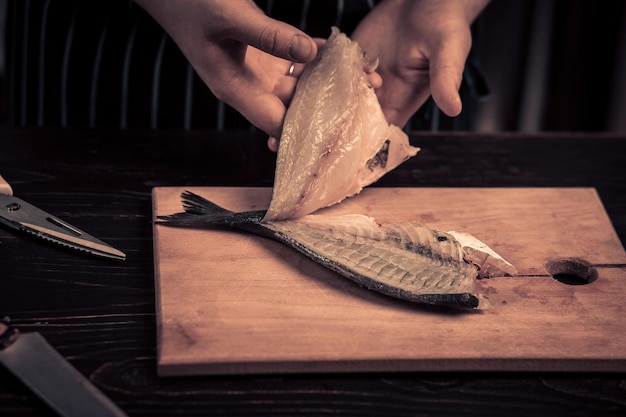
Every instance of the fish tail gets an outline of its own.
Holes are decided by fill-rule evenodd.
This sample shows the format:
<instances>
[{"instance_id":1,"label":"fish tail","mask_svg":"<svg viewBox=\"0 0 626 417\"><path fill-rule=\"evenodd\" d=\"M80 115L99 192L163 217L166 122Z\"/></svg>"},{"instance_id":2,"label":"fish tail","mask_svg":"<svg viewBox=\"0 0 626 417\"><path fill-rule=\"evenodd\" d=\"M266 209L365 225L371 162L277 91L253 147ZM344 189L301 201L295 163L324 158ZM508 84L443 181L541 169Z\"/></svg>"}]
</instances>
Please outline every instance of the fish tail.
<instances>
[{"instance_id":1,"label":"fish tail","mask_svg":"<svg viewBox=\"0 0 626 417\"><path fill-rule=\"evenodd\" d=\"M223 208L216 204L196 194L189 191L184 191L181 196L184 212L177 213L169 215L157 216L157 223L165 224L175 226L194 226L216 224L228 224L236 213Z\"/></svg>"}]
</instances>

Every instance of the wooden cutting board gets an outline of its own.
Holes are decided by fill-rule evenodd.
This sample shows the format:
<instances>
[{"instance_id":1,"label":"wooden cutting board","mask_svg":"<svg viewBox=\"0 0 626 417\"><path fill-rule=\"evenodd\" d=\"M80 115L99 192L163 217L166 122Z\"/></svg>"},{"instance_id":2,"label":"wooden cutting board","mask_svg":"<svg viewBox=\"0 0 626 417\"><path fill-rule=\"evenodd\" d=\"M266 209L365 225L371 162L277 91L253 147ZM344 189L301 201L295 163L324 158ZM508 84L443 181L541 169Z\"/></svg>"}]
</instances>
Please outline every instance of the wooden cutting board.
<instances>
[{"instance_id":1,"label":"wooden cutting board","mask_svg":"<svg viewBox=\"0 0 626 417\"><path fill-rule=\"evenodd\" d=\"M626 255L594 188L371 188L325 211L331 213L359 213L373 216L381 223L409 221L425 224L435 229L465 231L475 235L516 266L520 275L478 281L485 307L477 311L459 312L414 305L371 292L328 270L278 242L235 231L186 229L154 225L154 240L158 331L158 373L164 376L210 374L383 371L485 371L504 370L573 371L626 371ZM190 187L193 191L232 211L265 209L272 195L269 188ZM559 282L546 272L546 263L559 258L588 260L598 277L587 285L570 285ZM184 188L154 188L154 215L170 214L182 210L179 196Z\"/></svg>"}]
</instances>

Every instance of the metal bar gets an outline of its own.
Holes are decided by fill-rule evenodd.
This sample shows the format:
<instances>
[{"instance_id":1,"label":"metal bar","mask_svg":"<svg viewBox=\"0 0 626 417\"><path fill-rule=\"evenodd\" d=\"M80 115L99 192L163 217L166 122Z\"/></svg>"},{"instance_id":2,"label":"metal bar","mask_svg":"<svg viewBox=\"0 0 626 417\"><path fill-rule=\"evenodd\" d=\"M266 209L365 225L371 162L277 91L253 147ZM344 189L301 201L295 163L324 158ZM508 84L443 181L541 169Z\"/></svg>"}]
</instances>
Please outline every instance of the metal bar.
<instances>
[{"instance_id":1,"label":"metal bar","mask_svg":"<svg viewBox=\"0 0 626 417\"><path fill-rule=\"evenodd\" d=\"M130 80L130 66L132 51L134 47L137 28L137 23L135 23L129 37L128 43L125 52L123 67L121 88L120 95L120 128L128 128L128 104Z\"/></svg>"},{"instance_id":2,"label":"metal bar","mask_svg":"<svg viewBox=\"0 0 626 417\"><path fill-rule=\"evenodd\" d=\"M40 37L39 52L38 81L37 114L37 126L43 126L44 122L45 105L45 79L46 67L45 63L46 59L46 44L49 10L51 1L47 0L44 5L42 16Z\"/></svg>"},{"instance_id":3,"label":"metal bar","mask_svg":"<svg viewBox=\"0 0 626 417\"><path fill-rule=\"evenodd\" d=\"M93 128L96 127L96 114L97 104L98 88L100 75L100 71L102 64L102 60L105 41L108 31L108 22L106 22L101 33L99 39L94 60L89 101L89 127Z\"/></svg>"},{"instance_id":4,"label":"metal bar","mask_svg":"<svg viewBox=\"0 0 626 417\"><path fill-rule=\"evenodd\" d=\"M155 60L153 72L150 115L150 127L155 130L158 126L159 93L160 89L160 79L162 62L167 38L166 32L163 32Z\"/></svg>"},{"instance_id":5,"label":"metal bar","mask_svg":"<svg viewBox=\"0 0 626 417\"><path fill-rule=\"evenodd\" d=\"M64 51L61 76L60 119L60 123L61 127L67 127L68 121L68 111L69 113L68 105L69 83L69 64L75 28L76 23L78 4L74 10L74 12L66 39Z\"/></svg>"}]
</instances>

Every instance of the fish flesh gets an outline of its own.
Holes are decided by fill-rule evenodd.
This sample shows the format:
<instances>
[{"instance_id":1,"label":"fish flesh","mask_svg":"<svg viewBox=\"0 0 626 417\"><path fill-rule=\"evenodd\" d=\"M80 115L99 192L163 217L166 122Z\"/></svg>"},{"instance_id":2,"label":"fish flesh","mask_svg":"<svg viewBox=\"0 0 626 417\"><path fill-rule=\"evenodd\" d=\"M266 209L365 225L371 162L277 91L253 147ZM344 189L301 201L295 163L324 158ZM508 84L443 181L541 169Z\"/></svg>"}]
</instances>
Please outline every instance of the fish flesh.
<instances>
[{"instance_id":1,"label":"fish flesh","mask_svg":"<svg viewBox=\"0 0 626 417\"><path fill-rule=\"evenodd\" d=\"M367 288L392 297L419 303L470 309L479 307L480 298L476 291L476 277L515 274L515 268L472 235L447 233L409 222L379 225L373 218L358 214L335 216L311 213L356 194L407 159L415 155L420 149L410 146L406 133L387 122L374 92L368 84L363 54L358 45L334 27L330 37L313 62L306 67L297 84L294 97L287 111L279 146L272 198L268 210L234 213L190 192L182 193L184 212L158 217L157 222L172 226L205 227L225 226L237 228L279 241L326 267Z\"/></svg>"},{"instance_id":2,"label":"fish flesh","mask_svg":"<svg viewBox=\"0 0 626 417\"><path fill-rule=\"evenodd\" d=\"M423 225L408 222L379 225L373 218L358 214L336 215L312 214L289 220L264 220L266 211L233 212L221 207L199 195L186 191L181 195L184 212L158 217L157 222L172 226L201 227L224 226L237 228L279 241L298 251L309 258L367 288L389 296L418 303L469 309L478 308L480 298L476 291L476 278L481 276L481 270L488 271L488 275L515 275L515 268L477 239L467 234L461 234L462 239L474 239L469 257L467 249L450 233L433 230Z\"/></svg>"},{"instance_id":3,"label":"fish flesh","mask_svg":"<svg viewBox=\"0 0 626 417\"><path fill-rule=\"evenodd\" d=\"M293 98L287 110L277 155L274 187L270 204L264 220L278 220L296 218L312 213L320 208L335 204L350 196L354 195L417 153L420 149L410 145L407 135L398 127L387 122L373 88L368 83L366 67L370 64L359 46L336 28L332 28L331 34L327 41L320 49L317 56L305 69L298 80Z\"/></svg>"}]
</instances>

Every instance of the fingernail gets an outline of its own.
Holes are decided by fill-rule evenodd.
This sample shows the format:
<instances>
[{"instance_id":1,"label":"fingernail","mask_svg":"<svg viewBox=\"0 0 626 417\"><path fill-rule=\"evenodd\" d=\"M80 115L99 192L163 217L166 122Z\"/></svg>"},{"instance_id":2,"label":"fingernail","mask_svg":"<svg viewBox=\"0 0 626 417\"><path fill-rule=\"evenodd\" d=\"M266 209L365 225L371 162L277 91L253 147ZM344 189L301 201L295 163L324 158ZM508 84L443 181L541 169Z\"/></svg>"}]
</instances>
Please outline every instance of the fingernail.
<instances>
[{"instance_id":1,"label":"fingernail","mask_svg":"<svg viewBox=\"0 0 626 417\"><path fill-rule=\"evenodd\" d=\"M270 136L268 139L267 144L268 148L273 152L277 152L279 142L277 138L273 136Z\"/></svg>"},{"instance_id":2,"label":"fingernail","mask_svg":"<svg viewBox=\"0 0 626 417\"><path fill-rule=\"evenodd\" d=\"M289 46L289 54L292 60L298 62L306 62L309 60L312 53L312 44L308 37L300 34L296 34L291 38L291 42Z\"/></svg>"}]
</instances>

